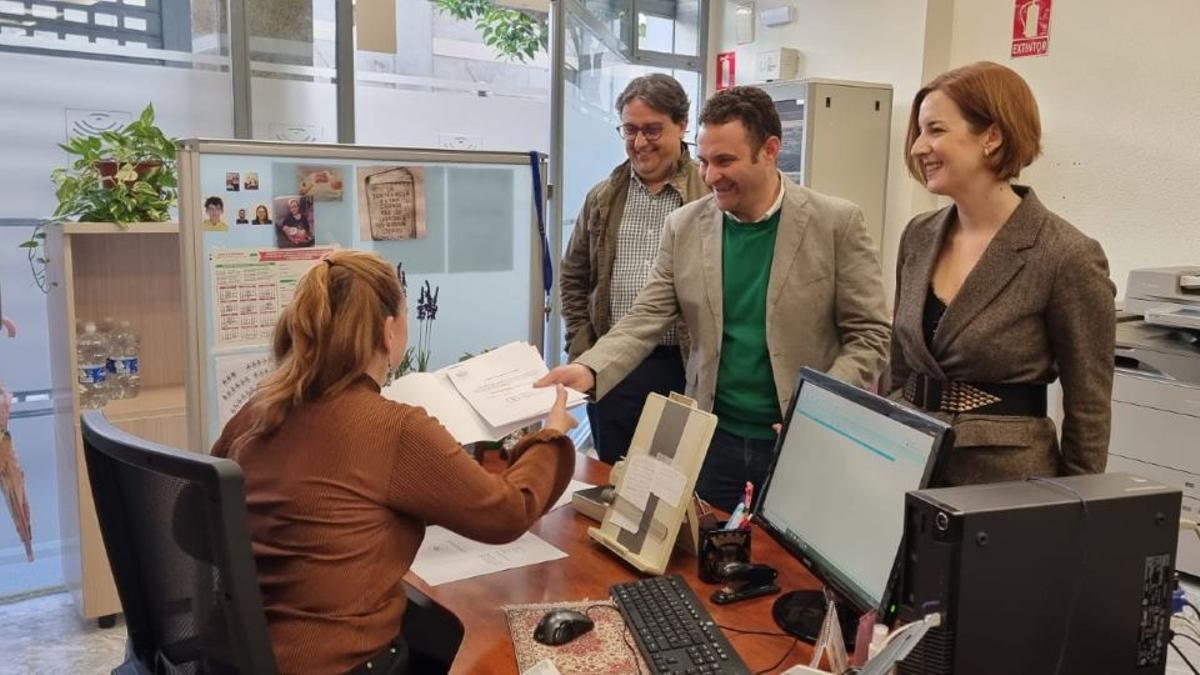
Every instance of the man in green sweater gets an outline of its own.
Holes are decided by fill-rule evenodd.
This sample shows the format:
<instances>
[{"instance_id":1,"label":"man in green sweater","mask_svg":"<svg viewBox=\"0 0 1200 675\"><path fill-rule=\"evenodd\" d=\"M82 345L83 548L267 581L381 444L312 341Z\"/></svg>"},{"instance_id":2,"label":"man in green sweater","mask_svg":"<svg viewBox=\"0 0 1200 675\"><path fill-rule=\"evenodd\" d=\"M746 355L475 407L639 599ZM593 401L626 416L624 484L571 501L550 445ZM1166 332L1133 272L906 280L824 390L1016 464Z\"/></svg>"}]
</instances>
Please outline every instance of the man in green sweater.
<instances>
[{"instance_id":1,"label":"man in green sweater","mask_svg":"<svg viewBox=\"0 0 1200 675\"><path fill-rule=\"evenodd\" d=\"M788 180L777 168L783 129L770 96L754 87L736 87L714 94L701 113L697 155L710 195L676 210L667 219L654 267L629 312L602 338L570 364L552 370L538 385L560 383L602 397L652 350L660 335L681 315L691 337L686 393L720 418L696 487L702 498L718 507L732 511L748 481L760 487L772 464L776 437L771 425L779 422L792 395L798 370L806 365L858 386L873 386L884 365L890 336L878 253L864 226L862 211L850 202L811 191Z\"/></svg>"}]
</instances>

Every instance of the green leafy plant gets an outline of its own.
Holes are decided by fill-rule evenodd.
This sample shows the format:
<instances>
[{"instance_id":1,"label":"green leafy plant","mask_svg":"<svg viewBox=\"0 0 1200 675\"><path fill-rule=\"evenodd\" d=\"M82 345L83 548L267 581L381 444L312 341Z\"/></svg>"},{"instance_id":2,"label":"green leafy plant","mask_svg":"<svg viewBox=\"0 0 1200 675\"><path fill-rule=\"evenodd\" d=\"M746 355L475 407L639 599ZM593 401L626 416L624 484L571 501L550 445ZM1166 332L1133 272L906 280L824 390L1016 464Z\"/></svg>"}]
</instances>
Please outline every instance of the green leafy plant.
<instances>
[{"instance_id":1,"label":"green leafy plant","mask_svg":"<svg viewBox=\"0 0 1200 675\"><path fill-rule=\"evenodd\" d=\"M492 0L432 0L439 12L448 14L459 20L475 22L475 27L480 33L487 45L496 48L504 57L524 63L535 57L537 53L548 48L548 26L545 17L533 15L520 10L496 6Z\"/></svg>"},{"instance_id":2,"label":"green leafy plant","mask_svg":"<svg viewBox=\"0 0 1200 675\"><path fill-rule=\"evenodd\" d=\"M76 158L70 167L53 170L51 177L56 189L58 205L53 215L54 219L71 218L89 222L112 222L123 228L134 222L161 222L169 219L169 210L177 200L177 179L175 169L175 143L156 126L153 105L147 105L138 118L118 131L107 131L95 136L78 136L59 146ZM38 287L45 293L55 284L46 280L46 227L51 221L44 221L36 225L30 237L18 245L26 250L32 274Z\"/></svg>"},{"instance_id":3,"label":"green leafy plant","mask_svg":"<svg viewBox=\"0 0 1200 675\"><path fill-rule=\"evenodd\" d=\"M153 105L147 105L138 118L119 131L106 131L94 136L78 136L59 146L76 158L70 167L57 169L51 174L59 204L54 214L54 218L71 218L92 222L112 222L124 227L133 222L159 222L169 220L169 210L177 199L177 181L175 169L175 143L156 126Z\"/></svg>"}]
</instances>

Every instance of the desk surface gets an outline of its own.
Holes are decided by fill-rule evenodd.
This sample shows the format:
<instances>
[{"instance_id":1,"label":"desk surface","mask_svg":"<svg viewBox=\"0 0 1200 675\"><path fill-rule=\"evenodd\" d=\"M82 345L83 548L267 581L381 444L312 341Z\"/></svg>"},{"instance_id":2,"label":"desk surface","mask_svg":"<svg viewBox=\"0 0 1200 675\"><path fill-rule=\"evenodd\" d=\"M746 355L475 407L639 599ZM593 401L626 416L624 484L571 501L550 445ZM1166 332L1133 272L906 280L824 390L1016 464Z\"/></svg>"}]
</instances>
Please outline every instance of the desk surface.
<instances>
[{"instance_id":1,"label":"desk surface","mask_svg":"<svg viewBox=\"0 0 1200 675\"><path fill-rule=\"evenodd\" d=\"M405 580L454 613L464 623L465 633L452 673L517 673L515 653L501 605L608 598L611 584L637 579L642 575L588 537L586 530L596 522L578 514L568 505L544 516L530 531L569 554L567 558L432 587L410 573ZM667 574L680 574L699 595L718 624L750 630L780 632L771 616L771 607L777 595L752 599L727 606L712 605L708 598L717 587L699 581L695 556L675 551ZM752 544L752 561L770 564L779 571L778 583L784 591L820 588L818 581L768 535L756 526ZM753 672L774 665L791 645L791 637L744 635L728 631L724 633ZM606 483L609 466L579 454L574 478L593 484ZM811 647L800 641L780 669L811 659ZM502 465L498 457L490 454L484 465L498 470Z\"/></svg>"}]
</instances>

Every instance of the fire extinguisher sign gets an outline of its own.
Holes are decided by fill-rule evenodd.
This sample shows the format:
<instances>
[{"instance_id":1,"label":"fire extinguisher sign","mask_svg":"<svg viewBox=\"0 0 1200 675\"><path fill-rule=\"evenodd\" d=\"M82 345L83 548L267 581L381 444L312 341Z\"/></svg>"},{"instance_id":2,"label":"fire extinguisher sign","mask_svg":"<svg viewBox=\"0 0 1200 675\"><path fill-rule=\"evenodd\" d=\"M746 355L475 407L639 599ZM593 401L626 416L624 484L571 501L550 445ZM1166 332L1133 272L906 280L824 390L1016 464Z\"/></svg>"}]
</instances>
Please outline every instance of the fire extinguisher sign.
<instances>
[{"instance_id":1,"label":"fire extinguisher sign","mask_svg":"<svg viewBox=\"0 0 1200 675\"><path fill-rule=\"evenodd\" d=\"M733 87L735 84L735 73L736 53L732 51L728 52L724 52L716 54L716 85L715 89L719 91Z\"/></svg>"},{"instance_id":2,"label":"fire extinguisher sign","mask_svg":"<svg viewBox=\"0 0 1200 675\"><path fill-rule=\"evenodd\" d=\"M1015 8L1014 12L1011 57L1041 56L1047 54L1052 0L1014 0Z\"/></svg>"}]
</instances>

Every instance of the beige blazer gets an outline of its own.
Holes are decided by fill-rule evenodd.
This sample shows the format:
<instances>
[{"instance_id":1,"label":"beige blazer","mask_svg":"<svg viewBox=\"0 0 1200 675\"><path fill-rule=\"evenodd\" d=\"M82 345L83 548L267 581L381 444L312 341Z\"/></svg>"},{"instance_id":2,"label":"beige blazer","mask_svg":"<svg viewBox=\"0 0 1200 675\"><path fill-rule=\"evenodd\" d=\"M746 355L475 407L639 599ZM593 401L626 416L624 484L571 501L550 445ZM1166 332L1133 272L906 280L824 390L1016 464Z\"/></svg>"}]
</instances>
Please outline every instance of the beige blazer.
<instances>
[{"instance_id":1,"label":"beige blazer","mask_svg":"<svg viewBox=\"0 0 1200 675\"><path fill-rule=\"evenodd\" d=\"M785 411L800 367L811 366L857 386L873 385L883 368L889 337L886 306L877 251L864 226L861 210L850 202L814 192L782 178L785 191L767 291L766 337L781 413ZM576 361L596 372L596 394L601 397L644 359L676 316L682 315L692 339L687 366L687 392L704 410L712 410L722 344L723 322L723 287L722 266L723 216L711 195L678 209L667 218L656 263L630 312Z\"/></svg>"},{"instance_id":2,"label":"beige blazer","mask_svg":"<svg viewBox=\"0 0 1200 675\"><path fill-rule=\"evenodd\" d=\"M969 414L938 414L954 426L956 445L944 463L940 483L953 485L1021 479L1032 475L1045 476L1104 472L1109 440L1115 334L1114 285L1110 282L1106 257L1100 245L1043 206L1030 188L1014 186L1023 201L992 241L949 305L934 336L932 348L926 346L922 318L934 264L946 232L957 218L954 206L914 217L901 237L897 268L897 292L891 351L891 397L899 400L904 383L913 372L944 380L985 383L1050 383L1061 376L1064 412L1061 454L1053 421L1046 418Z\"/></svg>"}]
</instances>

